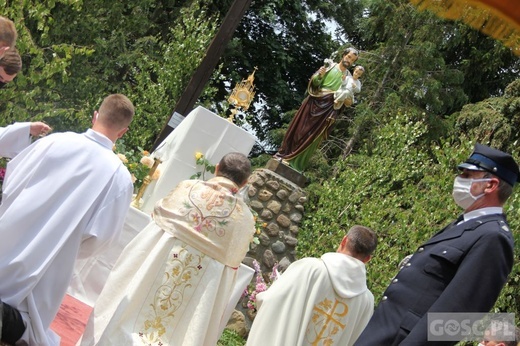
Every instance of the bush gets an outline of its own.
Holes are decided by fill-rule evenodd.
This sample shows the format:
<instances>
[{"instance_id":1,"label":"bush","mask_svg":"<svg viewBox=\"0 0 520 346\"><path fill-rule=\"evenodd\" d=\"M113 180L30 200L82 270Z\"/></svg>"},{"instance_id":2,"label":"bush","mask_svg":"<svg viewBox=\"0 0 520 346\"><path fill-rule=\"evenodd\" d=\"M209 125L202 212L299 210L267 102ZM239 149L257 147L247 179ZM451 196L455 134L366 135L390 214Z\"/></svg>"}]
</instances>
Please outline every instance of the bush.
<instances>
[{"instance_id":1,"label":"bush","mask_svg":"<svg viewBox=\"0 0 520 346\"><path fill-rule=\"evenodd\" d=\"M220 338L217 344L217 346L241 346L245 345L246 340L245 340L239 335L234 331L229 329L224 329L223 333Z\"/></svg>"}]
</instances>

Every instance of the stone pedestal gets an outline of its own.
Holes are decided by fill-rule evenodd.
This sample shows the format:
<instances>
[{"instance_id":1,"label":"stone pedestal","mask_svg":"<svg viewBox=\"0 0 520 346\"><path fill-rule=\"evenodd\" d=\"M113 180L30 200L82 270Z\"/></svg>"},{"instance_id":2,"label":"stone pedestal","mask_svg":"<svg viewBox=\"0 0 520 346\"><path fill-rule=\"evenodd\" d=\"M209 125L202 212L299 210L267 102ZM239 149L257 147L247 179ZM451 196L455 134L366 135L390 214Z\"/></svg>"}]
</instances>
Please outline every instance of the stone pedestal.
<instances>
[{"instance_id":1,"label":"stone pedestal","mask_svg":"<svg viewBox=\"0 0 520 346\"><path fill-rule=\"evenodd\" d=\"M296 247L298 243L297 236L300 230L300 224L303 218L304 210L304 205L307 199L307 193L301 188L305 183L304 176L276 160L271 160L267 168L255 170L249 179L250 186L248 193L251 208L258 214L258 223L266 225L259 228L260 233L255 235L260 240L258 244L251 244L250 249L243 263L251 267L255 258L260 265L264 278L268 280L268 275L272 272L274 264L278 264L278 271L284 271L296 258ZM247 298L243 298L236 308L247 316L246 321L250 326L253 315L247 308ZM256 281L256 274L252 281L253 286Z\"/></svg>"},{"instance_id":2,"label":"stone pedestal","mask_svg":"<svg viewBox=\"0 0 520 346\"><path fill-rule=\"evenodd\" d=\"M291 181L299 187L304 188L306 185L307 180L304 175L283 163L279 159L271 158L266 165L266 169L268 169Z\"/></svg>"}]
</instances>

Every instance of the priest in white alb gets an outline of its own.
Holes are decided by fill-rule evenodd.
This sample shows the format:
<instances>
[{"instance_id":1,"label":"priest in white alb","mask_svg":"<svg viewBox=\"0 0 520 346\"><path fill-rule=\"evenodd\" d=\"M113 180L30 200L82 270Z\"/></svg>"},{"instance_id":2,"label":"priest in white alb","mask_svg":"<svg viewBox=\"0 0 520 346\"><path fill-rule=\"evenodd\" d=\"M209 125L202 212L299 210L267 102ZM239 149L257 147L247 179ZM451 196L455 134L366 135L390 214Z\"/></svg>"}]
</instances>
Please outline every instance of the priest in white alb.
<instances>
[{"instance_id":1,"label":"priest in white alb","mask_svg":"<svg viewBox=\"0 0 520 346\"><path fill-rule=\"evenodd\" d=\"M255 230L252 213L238 191L246 184L251 171L250 162L243 153L229 153L224 156L216 167L215 177L207 181L191 180L182 181L170 194L156 203L153 213L153 221L132 240L123 251L115 265L95 305L80 344L89 346L98 345L125 346L136 345L171 346L215 346L220 336L220 323L231 295L237 274L237 269L247 252Z\"/></svg>"},{"instance_id":2,"label":"priest in white alb","mask_svg":"<svg viewBox=\"0 0 520 346\"><path fill-rule=\"evenodd\" d=\"M133 187L130 174L112 150L115 141L125 133L134 115L134 106L126 96L114 93L104 99L98 111L94 112L93 127L82 134L69 132L50 135L37 141L17 155L8 163L0 212L0 293L1 341L9 345L56 346L60 344L59 336L50 329L50 325L58 311L72 276L74 263L77 257L84 258L96 254L108 247L118 237L131 201Z\"/></svg>"},{"instance_id":3,"label":"priest in white alb","mask_svg":"<svg viewBox=\"0 0 520 346\"><path fill-rule=\"evenodd\" d=\"M307 345L338 345L345 346L352 345L368 323L374 309L374 299L366 284L366 273L365 264L370 258L377 245L377 236L371 229L361 226L353 226L344 238L335 253L326 253L320 258L304 258L291 264L283 274L270 286L268 290L257 295L258 311L247 340L247 346L284 345L298 346Z\"/></svg>"}]
</instances>

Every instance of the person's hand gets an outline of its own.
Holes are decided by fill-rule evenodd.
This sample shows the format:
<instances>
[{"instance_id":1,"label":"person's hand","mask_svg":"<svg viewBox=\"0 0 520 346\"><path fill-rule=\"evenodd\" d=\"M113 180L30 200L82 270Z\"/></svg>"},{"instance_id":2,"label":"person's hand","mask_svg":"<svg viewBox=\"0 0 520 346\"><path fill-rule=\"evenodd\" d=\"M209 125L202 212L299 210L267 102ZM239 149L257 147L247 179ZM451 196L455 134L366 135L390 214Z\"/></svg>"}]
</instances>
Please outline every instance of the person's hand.
<instances>
[{"instance_id":1,"label":"person's hand","mask_svg":"<svg viewBox=\"0 0 520 346\"><path fill-rule=\"evenodd\" d=\"M51 129L51 127L46 124L42 122L32 122L30 126L30 134L35 137L39 136L43 136L47 134Z\"/></svg>"},{"instance_id":2,"label":"person's hand","mask_svg":"<svg viewBox=\"0 0 520 346\"><path fill-rule=\"evenodd\" d=\"M322 66L318 71L318 74L321 76L319 77L323 77L327 70L325 66Z\"/></svg>"}]
</instances>

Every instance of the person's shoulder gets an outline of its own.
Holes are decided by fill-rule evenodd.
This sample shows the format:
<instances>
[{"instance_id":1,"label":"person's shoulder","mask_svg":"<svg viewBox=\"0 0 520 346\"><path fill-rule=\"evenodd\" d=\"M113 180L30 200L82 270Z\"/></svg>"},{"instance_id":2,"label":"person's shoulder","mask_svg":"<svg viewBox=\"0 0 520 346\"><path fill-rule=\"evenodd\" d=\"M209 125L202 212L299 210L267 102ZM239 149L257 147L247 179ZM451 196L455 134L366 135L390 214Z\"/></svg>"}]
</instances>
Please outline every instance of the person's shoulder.
<instances>
[{"instance_id":1,"label":"person's shoulder","mask_svg":"<svg viewBox=\"0 0 520 346\"><path fill-rule=\"evenodd\" d=\"M289 265L288 269L295 270L302 270L310 273L314 273L316 274L321 272L324 271L326 272L326 268L323 262L320 258L308 257L306 257L293 262Z\"/></svg>"},{"instance_id":2,"label":"person's shoulder","mask_svg":"<svg viewBox=\"0 0 520 346\"><path fill-rule=\"evenodd\" d=\"M473 220L469 220L467 225L465 226L467 230L471 230L471 234L478 238L479 243L485 243L489 246L494 246L499 243L503 244L508 247L513 247L514 240L512 232L503 214L498 214L498 215L479 218Z\"/></svg>"},{"instance_id":3,"label":"person's shoulder","mask_svg":"<svg viewBox=\"0 0 520 346\"><path fill-rule=\"evenodd\" d=\"M470 228L482 231L487 232L491 230L498 231L498 233L509 234L511 233L511 231L504 214L493 214L480 217L467 221L466 228Z\"/></svg>"}]
</instances>

